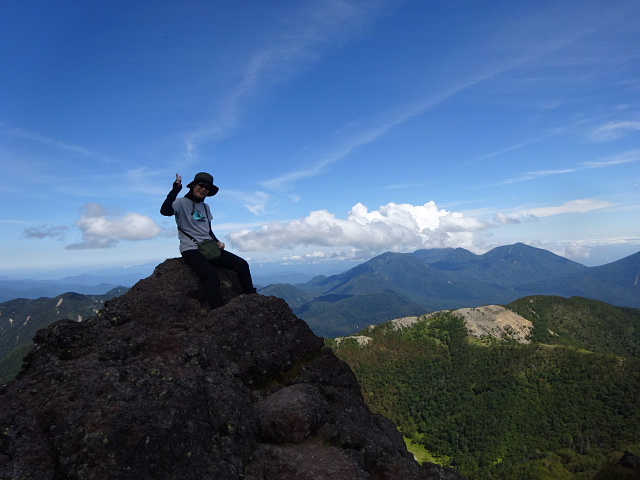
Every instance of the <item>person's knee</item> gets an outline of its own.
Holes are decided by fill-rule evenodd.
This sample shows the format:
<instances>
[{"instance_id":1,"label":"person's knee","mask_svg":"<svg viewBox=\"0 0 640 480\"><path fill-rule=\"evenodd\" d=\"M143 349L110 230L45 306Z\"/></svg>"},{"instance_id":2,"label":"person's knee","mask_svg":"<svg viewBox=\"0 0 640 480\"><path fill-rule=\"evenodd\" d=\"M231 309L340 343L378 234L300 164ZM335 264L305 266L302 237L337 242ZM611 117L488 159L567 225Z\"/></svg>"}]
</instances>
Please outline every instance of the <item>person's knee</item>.
<instances>
[{"instance_id":1,"label":"person's knee","mask_svg":"<svg viewBox=\"0 0 640 480\"><path fill-rule=\"evenodd\" d=\"M247 261L240 257L236 256L228 265L227 269L228 268L236 272L247 271L249 270L249 265Z\"/></svg>"}]
</instances>

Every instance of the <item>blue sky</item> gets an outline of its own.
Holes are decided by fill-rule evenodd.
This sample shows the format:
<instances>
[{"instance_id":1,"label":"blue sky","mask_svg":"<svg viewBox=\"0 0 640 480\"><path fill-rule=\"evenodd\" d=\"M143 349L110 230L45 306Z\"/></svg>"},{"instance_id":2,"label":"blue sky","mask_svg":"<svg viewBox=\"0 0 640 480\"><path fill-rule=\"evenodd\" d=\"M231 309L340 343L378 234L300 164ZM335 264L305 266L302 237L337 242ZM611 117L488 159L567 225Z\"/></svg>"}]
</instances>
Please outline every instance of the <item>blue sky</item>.
<instances>
[{"instance_id":1,"label":"blue sky","mask_svg":"<svg viewBox=\"0 0 640 480\"><path fill-rule=\"evenodd\" d=\"M175 223L158 211L178 172L188 183L199 170L212 173L221 193L208 200L214 214L214 231L232 250L250 260L254 273L334 265L338 272L386 251L410 252L420 248L462 247L480 254L496 246L521 242L543 248L590 266L606 263L640 251L640 4L636 1L333 1L58 1L4 0L0 6L0 194L3 207L0 217L0 275L52 272L71 267L90 272L103 268L157 263L178 255Z\"/></svg>"}]
</instances>

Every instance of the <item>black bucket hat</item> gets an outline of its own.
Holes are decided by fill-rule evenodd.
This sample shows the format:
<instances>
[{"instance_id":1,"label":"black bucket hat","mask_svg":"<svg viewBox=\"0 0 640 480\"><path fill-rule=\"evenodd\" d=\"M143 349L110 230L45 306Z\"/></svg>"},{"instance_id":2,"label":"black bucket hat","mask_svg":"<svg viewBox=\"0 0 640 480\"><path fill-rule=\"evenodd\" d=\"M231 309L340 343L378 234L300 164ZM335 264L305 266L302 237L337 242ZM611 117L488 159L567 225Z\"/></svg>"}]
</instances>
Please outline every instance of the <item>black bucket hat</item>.
<instances>
[{"instance_id":1,"label":"black bucket hat","mask_svg":"<svg viewBox=\"0 0 640 480\"><path fill-rule=\"evenodd\" d=\"M193 181L187 185L187 188L192 188L196 184L201 182L210 185L208 196L212 196L219 192L219 188L213 184L214 180L213 176L205 172L201 172L196 174Z\"/></svg>"}]
</instances>

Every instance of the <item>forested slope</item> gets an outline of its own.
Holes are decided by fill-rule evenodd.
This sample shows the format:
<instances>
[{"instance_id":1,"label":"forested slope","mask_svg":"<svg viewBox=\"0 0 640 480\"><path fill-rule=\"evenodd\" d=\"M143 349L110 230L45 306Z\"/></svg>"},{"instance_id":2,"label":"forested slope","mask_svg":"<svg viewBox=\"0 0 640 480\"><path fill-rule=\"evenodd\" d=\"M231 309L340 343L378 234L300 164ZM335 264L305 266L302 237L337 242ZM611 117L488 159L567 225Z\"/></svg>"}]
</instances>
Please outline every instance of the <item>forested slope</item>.
<instances>
[{"instance_id":1,"label":"forested slope","mask_svg":"<svg viewBox=\"0 0 640 480\"><path fill-rule=\"evenodd\" d=\"M533 343L527 344L470 336L462 319L445 311L401 330L389 323L359 332L373 339L365 346L347 339L333 345L338 355L349 363L358 376L365 398L372 408L398 423L405 434L446 464L454 465L470 479L533 480L592 479L602 465L625 450L640 454L640 361L637 355L640 311L577 298L529 297L509 306L534 322Z\"/></svg>"}]
</instances>

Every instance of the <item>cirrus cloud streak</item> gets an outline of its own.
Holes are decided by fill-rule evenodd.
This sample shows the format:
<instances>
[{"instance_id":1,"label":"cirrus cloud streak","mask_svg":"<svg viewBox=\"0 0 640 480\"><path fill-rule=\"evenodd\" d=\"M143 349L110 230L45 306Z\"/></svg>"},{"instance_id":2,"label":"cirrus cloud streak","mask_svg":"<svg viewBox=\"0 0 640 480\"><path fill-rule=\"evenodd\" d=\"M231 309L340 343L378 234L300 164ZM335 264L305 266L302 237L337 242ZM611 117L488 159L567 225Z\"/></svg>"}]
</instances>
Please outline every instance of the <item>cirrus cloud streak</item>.
<instances>
[{"instance_id":1,"label":"cirrus cloud streak","mask_svg":"<svg viewBox=\"0 0 640 480\"><path fill-rule=\"evenodd\" d=\"M495 214L494 221L503 225L520 223L522 219L529 220L535 220L542 217L547 217L557 215L578 213L582 214L601 209L612 207L614 203L592 199L578 199L566 202L560 205L518 210L508 214L500 212Z\"/></svg>"}]
</instances>

